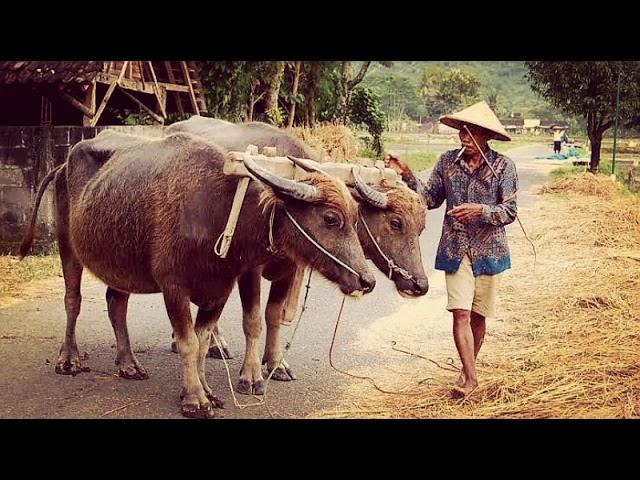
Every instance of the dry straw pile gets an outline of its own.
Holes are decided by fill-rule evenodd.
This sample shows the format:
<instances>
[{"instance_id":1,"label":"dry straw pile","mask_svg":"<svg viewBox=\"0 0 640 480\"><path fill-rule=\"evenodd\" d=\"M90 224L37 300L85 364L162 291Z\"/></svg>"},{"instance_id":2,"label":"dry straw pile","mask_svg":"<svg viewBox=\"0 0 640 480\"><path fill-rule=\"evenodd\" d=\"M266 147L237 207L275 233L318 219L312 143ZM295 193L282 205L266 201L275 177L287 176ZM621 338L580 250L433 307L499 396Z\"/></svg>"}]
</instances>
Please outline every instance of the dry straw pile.
<instances>
[{"instance_id":1,"label":"dry straw pile","mask_svg":"<svg viewBox=\"0 0 640 480\"><path fill-rule=\"evenodd\" d=\"M450 397L450 387L458 375L443 370L437 386L415 386L412 396L384 395L372 390L372 396L348 409L339 409L328 413L334 417L436 418L449 417L532 418L640 418L640 197L621 194L618 186L606 177L583 174L572 176L542 190L545 194L534 208L522 213L522 220L538 252L535 270L531 248L518 226L509 228L514 267L502 281L500 315L508 327L498 340L490 338L480 355L479 370L480 387L465 399L455 400ZM493 327L488 321L488 336Z\"/></svg>"},{"instance_id":2,"label":"dry straw pile","mask_svg":"<svg viewBox=\"0 0 640 480\"><path fill-rule=\"evenodd\" d=\"M290 129L293 134L304 142L310 147L329 157L330 161L339 162L354 161L358 153L358 142L352 131L348 128L344 126L324 125L319 125L312 129L299 127Z\"/></svg>"}]
</instances>

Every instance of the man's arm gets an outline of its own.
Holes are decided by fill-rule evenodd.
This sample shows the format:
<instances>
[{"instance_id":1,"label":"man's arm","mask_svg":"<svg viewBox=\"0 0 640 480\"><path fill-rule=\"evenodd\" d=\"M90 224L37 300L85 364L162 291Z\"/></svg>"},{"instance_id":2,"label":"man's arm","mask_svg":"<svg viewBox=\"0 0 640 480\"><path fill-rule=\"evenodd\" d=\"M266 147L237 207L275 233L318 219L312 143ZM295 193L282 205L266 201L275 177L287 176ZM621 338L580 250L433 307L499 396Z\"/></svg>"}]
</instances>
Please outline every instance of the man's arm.
<instances>
[{"instance_id":1,"label":"man's arm","mask_svg":"<svg viewBox=\"0 0 640 480\"><path fill-rule=\"evenodd\" d=\"M408 166L394 154L388 154L385 164L400 174L402 179L410 189L414 190L424 198L429 209L438 208L446 198L444 186L444 181L442 173L442 156L437 162L426 185L420 179L416 177Z\"/></svg>"}]
</instances>

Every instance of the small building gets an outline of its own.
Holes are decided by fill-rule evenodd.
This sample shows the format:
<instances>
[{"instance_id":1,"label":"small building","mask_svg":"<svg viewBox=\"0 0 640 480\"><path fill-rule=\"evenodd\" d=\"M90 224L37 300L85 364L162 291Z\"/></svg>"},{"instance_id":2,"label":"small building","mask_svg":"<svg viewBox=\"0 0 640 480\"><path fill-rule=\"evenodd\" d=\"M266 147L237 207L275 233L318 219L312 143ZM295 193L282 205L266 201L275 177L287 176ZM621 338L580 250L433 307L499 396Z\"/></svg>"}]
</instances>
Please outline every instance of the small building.
<instances>
[{"instance_id":1,"label":"small building","mask_svg":"<svg viewBox=\"0 0 640 480\"><path fill-rule=\"evenodd\" d=\"M513 134L522 134L524 131L524 119L519 117L511 117L507 118L500 119L500 121L504 127L507 132Z\"/></svg>"},{"instance_id":2,"label":"small building","mask_svg":"<svg viewBox=\"0 0 640 480\"><path fill-rule=\"evenodd\" d=\"M523 121L523 133L536 135L540 133L540 128L539 130L540 123L540 119L525 118Z\"/></svg>"},{"instance_id":3,"label":"small building","mask_svg":"<svg viewBox=\"0 0 640 480\"><path fill-rule=\"evenodd\" d=\"M556 120L550 119L544 119L540 121L539 129L541 133L550 135L552 132L554 127L558 127L563 130L568 130L569 126L567 122L563 121Z\"/></svg>"}]
</instances>

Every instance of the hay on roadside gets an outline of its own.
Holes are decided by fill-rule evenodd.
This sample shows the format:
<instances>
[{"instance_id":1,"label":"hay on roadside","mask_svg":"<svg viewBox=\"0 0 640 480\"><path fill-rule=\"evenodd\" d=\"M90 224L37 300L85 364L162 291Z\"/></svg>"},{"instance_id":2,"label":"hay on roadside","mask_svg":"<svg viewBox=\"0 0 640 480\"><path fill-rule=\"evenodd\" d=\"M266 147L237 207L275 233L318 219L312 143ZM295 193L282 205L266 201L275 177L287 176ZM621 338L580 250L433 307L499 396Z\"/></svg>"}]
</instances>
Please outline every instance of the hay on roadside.
<instances>
[{"instance_id":1,"label":"hay on roadside","mask_svg":"<svg viewBox=\"0 0 640 480\"><path fill-rule=\"evenodd\" d=\"M572 175L550 185L546 185L541 188L541 193L559 193L561 192L582 194L610 199L621 193L621 186L609 178L603 175L595 175L585 172Z\"/></svg>"}]
</instances>

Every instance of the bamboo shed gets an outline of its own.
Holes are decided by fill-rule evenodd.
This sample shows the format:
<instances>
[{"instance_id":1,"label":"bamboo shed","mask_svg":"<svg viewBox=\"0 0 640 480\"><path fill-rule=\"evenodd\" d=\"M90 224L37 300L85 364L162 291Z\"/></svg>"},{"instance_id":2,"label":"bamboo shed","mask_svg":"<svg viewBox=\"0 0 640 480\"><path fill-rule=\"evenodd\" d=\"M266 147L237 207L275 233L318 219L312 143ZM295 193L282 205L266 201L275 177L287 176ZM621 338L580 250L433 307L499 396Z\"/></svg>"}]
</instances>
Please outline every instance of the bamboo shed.
<instances>
[{"instance_id":1,"label":"bamboo shed","mask_svg":"<svg viewBox=\"0 0 640 480\"><path fill-rule=\"evenodd\" d=\"M0 65L0 125L78 125L91 126L122 123L117 113L124 111L145 114L159 124L163 124L169 115L206 114L206 102L195 63L184 61L87 61L78 62L57 61L2 61Z\"/></svg>"}]
</instances>

